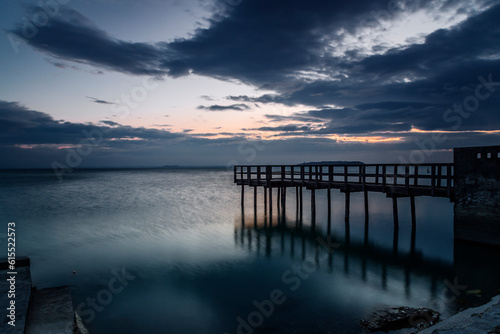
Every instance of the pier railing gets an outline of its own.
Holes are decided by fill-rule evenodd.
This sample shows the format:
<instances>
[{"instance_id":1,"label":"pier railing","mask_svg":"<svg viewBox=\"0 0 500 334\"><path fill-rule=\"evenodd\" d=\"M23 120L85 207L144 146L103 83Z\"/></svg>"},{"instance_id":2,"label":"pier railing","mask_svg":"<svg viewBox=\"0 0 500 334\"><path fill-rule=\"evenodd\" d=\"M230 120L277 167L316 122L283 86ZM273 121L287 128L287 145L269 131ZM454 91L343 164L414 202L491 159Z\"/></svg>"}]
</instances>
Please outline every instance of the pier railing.
<instances>
[{"instance_id":1,"label":"pier railing","mask_svg":"<svg viewBox=\"0 0 500 334\"><path fill-rule=\"evenodd\" d=\"M452 197L454 173L453 164L449 163L441 163L437 164L424 164L420 165L406 164L366 164L324 165L282 165L246 166L242 165L234 166L234 182L239 185L262 186L269 188L278 187L305 187L315 189L335 188L345 191L376 191L389 193L393 195L425 195L445 197Z\"/></svg>"}]
</instances>

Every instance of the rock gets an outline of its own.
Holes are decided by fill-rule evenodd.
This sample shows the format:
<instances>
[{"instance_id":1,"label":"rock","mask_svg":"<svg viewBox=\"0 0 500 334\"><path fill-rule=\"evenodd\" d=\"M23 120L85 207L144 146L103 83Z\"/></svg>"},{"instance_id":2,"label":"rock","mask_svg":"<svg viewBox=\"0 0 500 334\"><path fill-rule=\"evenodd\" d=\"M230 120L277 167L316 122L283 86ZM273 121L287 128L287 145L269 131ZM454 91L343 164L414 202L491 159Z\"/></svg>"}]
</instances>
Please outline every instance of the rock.
<instances>
[{"instance_id":1,"label":"rock","mask_svg":"<svg viewBox=\"0 0 500 334\"><path fill-rule=\"evenodd\" d=\"M406 328L416 328L420 330L433 325L439 321L440 314L433 310L426 308L397 307L399 308L388 308L379 310L372 313L370 318L361 320L359 325L366 331L371 332L396 330Z\"/></svg>"}]
</instances>

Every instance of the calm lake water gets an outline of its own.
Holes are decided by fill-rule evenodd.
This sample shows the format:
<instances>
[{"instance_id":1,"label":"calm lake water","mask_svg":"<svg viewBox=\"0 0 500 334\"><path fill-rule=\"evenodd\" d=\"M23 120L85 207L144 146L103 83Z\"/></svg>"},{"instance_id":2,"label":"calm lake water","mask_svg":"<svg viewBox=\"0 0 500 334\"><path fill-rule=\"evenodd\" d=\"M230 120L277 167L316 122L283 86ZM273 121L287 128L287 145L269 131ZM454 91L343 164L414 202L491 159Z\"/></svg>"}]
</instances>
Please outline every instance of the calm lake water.
<instances>
[{"instance_id":1,"label":"calm lake water","mask_svg":"<svg viewBox=\"0 0 500 334\"><path fill-rule=\"evenodd\" d=\"M240 202L241 188L233 184L232 171L212 169L154 169L150 170L79 170L65 176L60 183L52 171L0 171L0 219L6 231L0 233L0 248L6 246L7 222L14 221L17 227L17 254L31 257L33 284L39 288L67 285L72 288L74 303L91 333L360 333L359 320L380 307L391 306L432 307L447 317L461 308L486 301L499 290L498 251L455 245L453 239L453 205L448 199L416 198L417 225L414 250L411 249L411 222L408 199L399 199L399 232L395 235L393 230L392 201L377 193L369 193L369 230L366 236L362 193L351 195L350 238L346 243L344 217L344 194L332 190L331 253L327 248L327 212L326 191L316 191L317 208L316 231L311 230L310 202L309 191L304 190L304 213L301 221L295 209L295 190L288 190L286 220L279 226L274 192L273 228L265 215L262 189L258 193L257 216L254 211L253 191L246 187L244 211Z\"/></svg>"}]
</instances>

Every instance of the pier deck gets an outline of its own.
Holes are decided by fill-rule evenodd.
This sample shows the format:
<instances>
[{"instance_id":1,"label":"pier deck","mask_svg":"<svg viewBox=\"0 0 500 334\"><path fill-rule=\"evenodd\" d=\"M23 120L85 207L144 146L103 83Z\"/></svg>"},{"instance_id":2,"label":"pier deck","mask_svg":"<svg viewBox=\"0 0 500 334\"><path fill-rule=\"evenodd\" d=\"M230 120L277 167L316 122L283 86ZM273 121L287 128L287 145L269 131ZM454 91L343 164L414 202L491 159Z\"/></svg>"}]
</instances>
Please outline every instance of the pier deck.
<instances>
[{"instance_id":1,"label":"pier deck","mask_svg":"<svg viewBox=\"0 0 500 334\"><path fill-rule=\"evenodd\" d=\"M304 187L308 189L339 189L343 192L355 192L366 191L386 193L389 197L420 196L427 196L444 197L454 199L454 187L453 164L449 163L412 165L392 164L352 164L318 165L294 165L234 166L234 181L237 185L269 188Z\"/></svg>"}]
</instances>

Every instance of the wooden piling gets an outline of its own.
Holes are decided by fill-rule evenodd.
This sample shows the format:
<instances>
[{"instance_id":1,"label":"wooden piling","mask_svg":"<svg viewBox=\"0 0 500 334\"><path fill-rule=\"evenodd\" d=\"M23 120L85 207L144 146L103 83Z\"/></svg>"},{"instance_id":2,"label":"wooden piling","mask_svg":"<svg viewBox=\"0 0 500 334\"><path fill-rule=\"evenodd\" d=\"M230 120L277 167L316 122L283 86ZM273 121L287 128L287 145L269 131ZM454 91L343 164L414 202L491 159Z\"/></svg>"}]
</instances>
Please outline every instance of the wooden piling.
<instances>
[{"instance_id":1,"label":"wooden piling","mask_svg":"<svg viewBox=\"0 0 500 334\"><path fill-rule=\"evenodd\" d=\"M411 241L410 254L414 256L415 251L416 235L416 221L415 202L415 198L414 196L410 196L411 216L411 221L412 225L411 232Z\"/></svg>"},{"instance_id":2,"label":"wooden piling","mask_svg":"<svg viewBox=\"0 0 500 334\"><path fill-rule=\"evenodd\" d=\"M365 189L364 194L364 201L365 219L365 224L364 239L365 247L368 243L369 227L369 216L368 197L368 193Z\"/></svg>"},{"instance_id":3,"label":"wooden piling","mask_svg":"<svg viewBox=\"0 0 500 334\"><path fill-rule=\"evenodd\" d=\"M346 191L348 192L345 192L345 223L348 224L349 224L350 212L350 192Z\"/></svg>"},{"instance_id":4,"label":"wooden piling","mask_svg":"<svg viewBox=\"0 0 500 334\"><path fill-rule=\"evenodd\" d=\"M271 228L272 224L273 218L272 199L272 189L270 186L269 191L269 225Z\"/></svg>"},{"instance_id":5,"label":"wooden piling","mask_svg":"<svg viewBox=\"0 0 500 334\"><path fill-rule=\"evenodd\" d=\"M267 188L264 187L264 215L267 216Z\"/></svg>"},{"instance_id":6,"label":"wooden piling","mask_svg":"<svg viewBox=\"0 0 500 334\"><path fill-rule=\"evenodd\" d=\"M298 217L299 213L299 187L296 187L296 214Z\"/></svg>"},{"instance_id":7,"label":"wooden piling","mask_svg":"<svg viewBox=\"0 0 500 334\"><path fill-rule=\"evenodd\" d=\"M316 227L315 226L316 220L316 208L315 193L315 189L311 189L311 220L312 228Z\"/></svg>"},{"instance_id":8,"label":"wooden piling","mask_svg":"<svg viewBox=\"0 0 500 334\"><path fill-rule=\"evenodd\" d=\"M395 229L399 229L398 211L397 196L393 196L392 198L393 204L393 211L394 227Z\"/></svg>"},{"instance_id":9,"label":"wooden piling","mask_svg":"<svg viewBox=\"0 0 500 334\"><path fill-rule=\"evenodd\" d=\"M365 219L365 228L368 228L369 218L369 214L368 197L368 191L365 190L364 193L364 201Z\"/></svg>"},{"instance_id":10,"label":"wooden piling","mask_svg":"<svg viewBox=\"0 0 500 334\"><path fill-rule=\"evenodd\" d=\"M284 187L283 186L282 192L283 190L282 199L282 213L284 221L286 221L286 189L288 188Z\"/></svg>"},{"instance_id":11,"label":"wooden piling","mask_svg":"<svg viewBox=\"0 0 500 334\"><path fill-rule=\"evenodd\" d=\"M257 188L255 185L254 190L254 213L256 217L257 215Z\"/></svg>"},{"instance_id":12,"label":"wooden piling","mask_svg":"<svg viewBox=\"0 0 500 334\"><path fill-rule=\"evenodd\" d=\"M345 240L346 244L349 244L350 238L350 220L349 222L350 216L350 192L348 191L346 192L345 193Z\"/></svg>"},{"instance_id":13,"label":"wooden piling","mask_svg":"<svg viewBox=\"0 0 500 334\"><path fill-rule=\"evenodd\" d=\"M242 185L241 192L241 206L244 206L244 185Z\"/></svg>"},{"instance_id":14,"label":"wooden piling","mask_svg":"<svg viewBox=\"0 0 500 334\"><path fill-rule=\"evenodd\" d=\"M278 220L278 224L279 224L281 217L281 187L278 187L277 190L277 208Z\"/></svg>"},{"instance_id":15,"label":"wooden piling","mask_svg":"<svg viewBox=\"0 0 500 334\"><path fill-rule=\"evenodd\" d=\"M302 221L303 213L303 189L301 186L299 191L300 195L300 218Z\"/></svg>"},{"instance_id":16,"label":"wooden piling","mask_svg":"<svg viewBox=\"0 0 500 334\"><path fill-rule=\"evenodd\" d=\"M328 212L328 220L327 231L327 235L330 236L331 232L331 190L329 187L327 190Z\"/></svg>"}]
</instances>

